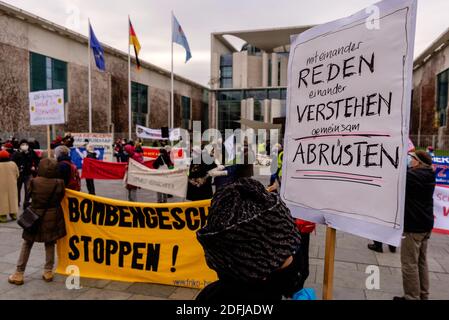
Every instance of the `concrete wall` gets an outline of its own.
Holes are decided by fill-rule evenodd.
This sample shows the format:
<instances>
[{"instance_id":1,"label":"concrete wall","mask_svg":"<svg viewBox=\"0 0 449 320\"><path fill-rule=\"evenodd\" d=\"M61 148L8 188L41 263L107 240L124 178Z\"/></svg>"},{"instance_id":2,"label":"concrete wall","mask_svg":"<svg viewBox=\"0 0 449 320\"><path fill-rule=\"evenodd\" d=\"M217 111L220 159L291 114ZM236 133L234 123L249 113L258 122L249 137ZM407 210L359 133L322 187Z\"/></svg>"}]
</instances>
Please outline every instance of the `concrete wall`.
<instances>
[{"instance_id":1,"label":"concrete wall","mask_svg":"<svg viewBox=\"0 0 449 320\"><path fill-rule=\"evenodd\" d=\"M248 55L246 51L242 52L238 52L233 54L233 88L247 88L248 86Z\"/></svg>"},{"instance_id":2,"label":"concrete wall","mask_svg":"<svg viewBox=\"0 0 449 320\"><path fill-rule=\"evenodd\" d=\"M426 63L416 70L414 71L413 78L413 94L411 122L411 126L410 135L418 135L419 125L421 122L421 135L438 135L439 144L444 140L447 144L448 140L443 137L448 134L448 128L447 126L440 128L438 123L436 114L437 110L437 75L449 68L449 47L447 47L432 56ZM449 144L444 146L440 145L440 147L449 148Z\"/></svg>"},{"instance_id":3,"label":"concrete wall","mask_svg":"<svg viewBox=\"0 0 449 320\"><path fill-rule=\"evenodd\" d=\"M247 84L248 88L257 88L262 87L263 73L263 57L261 56L248 56L248 61L247 66L248 68L247 73L248 79Z\"/></svg>"}]
</instances>

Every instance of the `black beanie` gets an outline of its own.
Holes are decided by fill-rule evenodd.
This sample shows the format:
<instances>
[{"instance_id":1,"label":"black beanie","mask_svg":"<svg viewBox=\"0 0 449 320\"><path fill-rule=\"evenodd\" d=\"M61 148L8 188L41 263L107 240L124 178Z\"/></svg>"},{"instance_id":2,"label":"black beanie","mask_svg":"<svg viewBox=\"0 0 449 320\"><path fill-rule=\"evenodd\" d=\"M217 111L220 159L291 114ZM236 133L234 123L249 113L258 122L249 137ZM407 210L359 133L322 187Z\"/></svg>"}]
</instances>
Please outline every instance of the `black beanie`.
<instances>
[{"instance_id":1,"label":"black beanie","mask_svg":"<svg viewBox=\"0 0 449 320\"><path fill-rule=\"evenodd\" d=\"M212 269L216 271L220 278L225 278L244 281L259 281L264 279L274 271L280 268L286 260L298 250L300 242L300 236L290 212L278 195L267 192L264 186L259 182L249 178L242 178L218 191L213 198L206 226L197 232L197 237L204 249L207 264Z\"/></svg>"}]
</instances>

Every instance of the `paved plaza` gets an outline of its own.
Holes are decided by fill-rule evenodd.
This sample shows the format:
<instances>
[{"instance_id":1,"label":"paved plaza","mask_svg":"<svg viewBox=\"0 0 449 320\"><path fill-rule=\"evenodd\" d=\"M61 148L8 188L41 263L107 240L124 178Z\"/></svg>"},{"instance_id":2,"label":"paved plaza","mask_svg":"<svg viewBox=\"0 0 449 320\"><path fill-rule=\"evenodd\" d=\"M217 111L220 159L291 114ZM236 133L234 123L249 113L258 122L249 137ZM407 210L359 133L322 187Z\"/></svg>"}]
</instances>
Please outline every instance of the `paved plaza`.
<instances>
[{"instance_id":1,"label":"paved plaza","mask_svg":"<svg viewBox=\"0 0 449 320\"><path fill-rule=\"evenodd\" d=\"M0 224L0 300L21 299L31 300L56 299L107 300L111 299L126 300L187 300L194 299L199 291L191 289L145 283L130 283L82 278L80 290L67 290L65 284L66 276L56 275L53 283L46 283L41 279L44 261L44 244L36 244L31 255L25 277L25 283L22 287L8 284L7 278L15 269L15 264L19 255L21 243L21 229L14 221L6 224ZM389 300L398 295L402 295L402 282L400 266L400 253L390 253L385 245L383 253L376 253L367 249L368 240L341 232L337 232L337 241L334 283L334 299L357 300L377 300L382 299ZM430 275L430 299L449 299L449 236L434 234L430 241L428 250ZM321 226L311 235L310 248L310 275L306 283L306 287L314 288L320 299L322 292L322 287L324 259L325 228ZM104 182L96 181L97 195L117 199L126 200L126 192L121 181ZM368 290L365 283L369 274L365 273L368 265L380 266L380 290ZM152 192L139 190L137 199L142 202L156 202L156 194ZM258 176L259 180L266 184L267 176ZM183 199L173 198L169 202L177 202ZM85 191L85 185L83 180L83 190Z\"/></svg>"}]
</instances>

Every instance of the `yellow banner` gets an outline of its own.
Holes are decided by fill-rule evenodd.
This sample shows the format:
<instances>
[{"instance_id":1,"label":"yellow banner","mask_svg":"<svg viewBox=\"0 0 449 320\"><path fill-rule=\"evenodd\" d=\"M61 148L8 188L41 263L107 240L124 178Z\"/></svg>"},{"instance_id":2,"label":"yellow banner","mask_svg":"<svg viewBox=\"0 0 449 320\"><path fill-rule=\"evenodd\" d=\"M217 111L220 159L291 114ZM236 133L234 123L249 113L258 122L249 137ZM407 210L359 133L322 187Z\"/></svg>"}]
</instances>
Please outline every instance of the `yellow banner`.
<instances>
[{"instance_id":1,"label":"yellow banner","mask_svg":"<svg viewBox=\"0 0 449 320\"><path fill-rule=\"evenodd\" d=\"M193 288L201 288L218 279L216 273L207 267L203 250L196 238L196 231L205 225L211 201L180 203L156 204L135 203L102 198L68 190L62 202L67 232L67 236L58 241L58 266L56 272L66 274L67 267L76 266L83 277L132 282L145 282Z\"/></svg>"}]
</instances>

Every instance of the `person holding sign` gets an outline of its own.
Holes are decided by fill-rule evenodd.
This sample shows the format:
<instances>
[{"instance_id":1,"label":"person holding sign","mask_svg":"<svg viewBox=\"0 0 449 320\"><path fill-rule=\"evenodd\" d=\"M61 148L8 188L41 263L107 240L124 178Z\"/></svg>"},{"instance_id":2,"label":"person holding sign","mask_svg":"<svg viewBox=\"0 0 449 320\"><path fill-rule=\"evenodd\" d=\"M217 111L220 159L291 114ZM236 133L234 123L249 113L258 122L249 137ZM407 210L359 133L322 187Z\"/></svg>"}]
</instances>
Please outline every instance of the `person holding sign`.
<instances>
[{"instance_id":1,"label":"person holding sign","mask_svg":"<svg viewBox=\"0 0 449 320\"><path fill-rule=\"evenodd\" d=\"M395 297L395 300L403 299L406 300L429 300L429 274L427 262L427 245L434 224L433 201L433 197L435 186L435 173L432 167L432 159L425 151L419 150L409 154L409 167L407 174L404 226L404 235L402 239L401 257L404 297Z\"/></svg>"},{"instance_id":2,"label":"person holding sign","mask_svg":"<svg viewBox=\"0 0 449 320\"><path fill-rule=\"evenodd\" d=\"M289 298L302 289L302 266L298 257L301 237L289 210L276 194L267 192L261 183L249 178L243 178L217 191L213 198L206 226L197 232L197 238L204 249L207 266L217 272L219 280L209 285L198 295L197 300L202 302L213 303L234 300L254 301L267 300L281 300L283 296Z\"/></svg>"}]
</instances>

